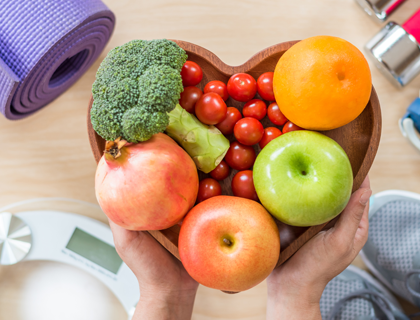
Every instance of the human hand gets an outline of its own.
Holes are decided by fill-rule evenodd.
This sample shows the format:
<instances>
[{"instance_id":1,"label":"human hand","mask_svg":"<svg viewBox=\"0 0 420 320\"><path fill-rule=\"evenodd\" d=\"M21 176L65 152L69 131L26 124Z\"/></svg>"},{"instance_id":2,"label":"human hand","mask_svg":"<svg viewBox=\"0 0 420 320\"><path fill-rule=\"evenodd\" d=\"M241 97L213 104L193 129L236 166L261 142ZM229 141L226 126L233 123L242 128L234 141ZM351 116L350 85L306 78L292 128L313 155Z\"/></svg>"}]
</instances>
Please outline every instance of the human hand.
<instances>
[{"instance_id":1,"label":"human hand","mask_svg":"<svg viewBox=\"0 0 420 320\"><path fill-rule=\"evenodd\" d=\"M371 194L369 179L367 176L360 188L352 195L347 206L334 226L330 229L319 233L305 244L299 251L286 262L274 270L267 280L268 292L267 319L321 319L319 301L327 283L344 270L354 259L367 241L369 223L368 219L369 201Z\"/></svg>"},{"instance_id":2,"label":"human hand","mask_svg":"<svg viewBox=\"0 0 420 320\"><path fill-rule=\"evenodd\" d=\"M159 319L190 319L196 293L198 287L198 283L190 277L180 262L174 257L163 247L147 232L126 230L109 220L111 229L113 233L115 246L118 253L122 259L133 272L138 280L140 288L140 300L133 319L146 319L150 320Z\"/></svg>"}]
</instances>

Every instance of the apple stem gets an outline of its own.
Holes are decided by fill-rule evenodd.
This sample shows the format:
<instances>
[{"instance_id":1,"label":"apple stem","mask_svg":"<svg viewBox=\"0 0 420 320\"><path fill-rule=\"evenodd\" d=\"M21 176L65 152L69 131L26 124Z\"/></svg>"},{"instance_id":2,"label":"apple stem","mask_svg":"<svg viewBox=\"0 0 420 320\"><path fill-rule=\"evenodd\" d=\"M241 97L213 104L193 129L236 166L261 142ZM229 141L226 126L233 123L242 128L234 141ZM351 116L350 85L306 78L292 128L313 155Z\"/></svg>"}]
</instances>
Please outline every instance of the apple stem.
<instances>
[{"instance_id":1,"label":"apple stem","mask_svg":"<svg viewBox=\"0 0 420 320\"><path fill-rule=\"evenodd\" d=\"M225 238L224 237L223 241L226 245L231 246L232 244L230 240Z\"/></svg>"}]
</instances>

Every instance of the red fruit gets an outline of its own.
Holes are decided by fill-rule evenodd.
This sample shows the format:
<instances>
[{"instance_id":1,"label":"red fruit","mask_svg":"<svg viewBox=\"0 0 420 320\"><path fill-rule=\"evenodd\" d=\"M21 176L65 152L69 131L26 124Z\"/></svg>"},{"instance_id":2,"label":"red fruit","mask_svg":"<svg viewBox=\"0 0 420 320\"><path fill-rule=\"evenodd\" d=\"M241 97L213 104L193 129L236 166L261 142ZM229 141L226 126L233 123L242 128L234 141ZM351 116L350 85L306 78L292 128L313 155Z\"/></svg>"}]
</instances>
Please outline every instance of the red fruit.
<instances>
[{"instance_id":1,"label":"red fruit","mask_svg":"<svg viewBox=\"0 0 420 320\"><path fill-rule=\"evenodd\" d=\"M239 73L232 76L229 80L227 85L227 89L230 96L235 100L242 102L246 102L252 99L255 95L257 91L257 87L256 82L254 78L248 74L243 73Z\"/></svg>"},{"instance_id":2,"label":"red fruit","mask_svg":"<svg viewBox=\"0 0 420 320\"><path fill-rule=\"evenodd\" d=\"M288 120L283 114L280 110L277 104L278 103L273 102L275 103L271 103L268 108L267 113L270 120L273 124L280 126L284 125Z\"/></svg>"},{"instance_id":3,"label":"red fruit","mask_svg":"<svg viewBox=\"0 0 420 320\"><path fill-rule=\"evenodd\" d=\"M300 127L289 121L284 125L282 133L284 134L288 132L299 130L303 130L304 129Z\"/></svg>"},{"instance_id":4,"label":"red fruit","mask_svg":"<svg viewBox=\"0 0 420 320\"><path fill-rule=\"evenodd\" d=\"M225 160L230 167L236 170L244 170L248 169L253 166L254 162L255 162L256 156L255 150L251 146L247 146L240 143L236 141L232 142L228 151L225 156Z\"/></svg>"},{"instance_id":5,"label":"red fruit","mask_svg":"<svg viewBox=\"0 0 420 320\"><path fill-rule=\"evenodd\" d=\"M274 101L275 99L273 89L273 78L274 72L268 72L261 74L257 81L257 90L260 96L264 99L270 101Z\"/></svg>"},{"instance_id":6,"label":"red fruit","mask_svg":"<svg viewBox=\"0 0 420 320\"><path fill-rule=\"evenodd\" d=\"M214 170L210 172L211 177L215 179L220 181L225 179L229 176L230 172L230 168L224 160L222 160L219 164Z\"/></svg>"},{"instance_id":7,"label":"red fruit","mask_svg":"<svg viewBox=\"0 0 420 320\"><path fill-rule=\"evenodd\" d=\"M216 196L221 195L222 191L221 187L218 181L215 180L211 178L207 178L200 181L197 199L197 203L201 202L212 197Z\"/></svg>"},{"instance_id":8,"label":"red fruit","mask_svg":"<svg viewBox=\"0 0 420 320\"><path fill-rule=\"evenodd\" d=\"M240 112L237 108L232 107L228 107L227 110L226 118L216 125L217 128L225 135L232 134L235 125L242 117L241 113Z\"/></svg>"},{"instance_id":9,"label":"red fruit","mask_svg":"<svg viewBox=\"0 0 420 320\"><path fill-rule=\"evenodd\" d=\"M243 108L242 112L245 118L246 117L250 117L254 118L258 120L262 120L265 116L267 112L267 108L265 102L259 99L253 99L246 103Z\"/></svg>"},{"instance_id":10,"label":"red fruit","mask_svg":"<svg viewBox=\"0 0 420 320\"><path fill-rule=\"evenodd\" d=\"M184 109L190 113L194 114L195 110L195 106L196 102L200 99L203 94L203 93L199 88L192 86L188 87L185 87L183 92L181 94L180 98L179 103Z\"/></svg>"},{"instance_id":11,"label":"red fruit","mask_svg":"<svg viewBox=\"0 0 420 320\"><path fill-rule=\"evenodd\" d=\"M204 93L214 92L215 93L219 94L225 102L229 97L229 95L227 89L226 84L221 81L217 80L213 80L206 84L206 85L204 88Z\"/></svg>"},{"instance_id":12,"label":"red fruit","mask_svg":"<svg viewBox=\"0 0 420 320\"><path fill-rule=\"evenodd\" d=\"M219 123L226 118L227 112L227 107L225 103L221 97L217 93L209 92L211 93L204 94L197 102L195 106L195 112L197 117L202 123L210 125L214 125Z\"/></svg>"},{"instance_id":13,"label":"red fruit","mask_svg":"<svg viewBox=\"0 0 420 320\"><path fill-rule=\"evenodd\" d=\"M264 128L260 122L254 118L248 117L239 120L235 125L234 130L234 134L237 140L241 143L248 146L256 144L260 141L264 134Z\"/></svg>"},{"instance_id":14,"label":"red fruit","mask_svg":"<svg viewBox=\"0 0 420 320\"><path fill-rule=\"evenodd\" d=\"M159 230L168 228L179 222L195 203L198 190L198 176L196 166L190 156L173 140L164 134L158 133L149 140L138 144L130 144L120 149L121 156L115 159L111 153L106 153L101 159L96 170L95 183L96 197L103 211L113 222L126 229L133 230Z\"/></svg>"},{"instance_id":15,"label":"red fruit","mask_svg":"<svg viewBox=\"0 0 420 320\"><path fill-rule=\"evenodd\" d=\"M282 133L278 128L272 127L268 127L264 129L264 134L262 138L259 143L260 148L263 149L268 143L281 135Z\"/></svg>"},{"instance_id":16,"label":"red fruit","mask_svg":"<svg viewBox=\"0 0 420 320\"><path fill-rule=\"evenodd\" d=\"M246 198L251 200L258 201L258 197L254 186L253 179L253 172L250 170L246 170L242 171L239 171L234 177L231 185L233 194L238 197Z\"/></svg>"},{"instance_id":17,"label":"red fruit","mask_svg":"<svg viewBox=\"0 0 420 320\"><path fill-rule=\"evenodd\" d=\"M188 214L183 221L179 236L179 252L182 263L189 275L201 284L214 289L235 292L243 291L251 288L264 280L272 272L278 261L280 249L280 241L278 228L274 220L264 207L257 202L242 198L229 196L217 196L196 205Z\"/></svg>"},{"instance_id":18,"label":"red fruit","mask_svg":"<svg viewBox=\"0 0 420 320\"><path fill-rule=\"evenodd\" d=\"M198 64L192 61L186 61L181 70L181 75L184 88L185 87L190 86L194 86L200 83L201 79L202 81L203 74L202 70Z\"/></svg>"}]
</instances>

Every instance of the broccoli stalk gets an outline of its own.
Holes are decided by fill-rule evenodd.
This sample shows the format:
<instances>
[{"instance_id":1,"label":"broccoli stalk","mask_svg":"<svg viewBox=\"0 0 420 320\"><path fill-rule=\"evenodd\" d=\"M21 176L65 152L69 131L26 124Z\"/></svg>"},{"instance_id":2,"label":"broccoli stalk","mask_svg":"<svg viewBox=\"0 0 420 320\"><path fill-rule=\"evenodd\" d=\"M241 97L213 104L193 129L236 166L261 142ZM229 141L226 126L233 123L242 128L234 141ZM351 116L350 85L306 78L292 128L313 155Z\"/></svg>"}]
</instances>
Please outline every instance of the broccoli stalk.
<instances>
[{"instance_id":1,"label":"broccoli stalk","mask_svg":"<svg viewBox=\"0 0 420 320\"><path fill-rule=\"evenodd\" d=\"M214 126L208 126L202 123L193 115L189 113L178 104L169 114L169 124L166 129L166 133L183 147L192 158L196 164L198 169L206 173L208 173L214 169L223 159L230 146L228 139Z\"/></svg>"},{"instance_id":2,"label":"broccoli stalk","mask_svg":"<svg viewBox=\"0 0 420 320\"><path fill-rule=\"evenodd\" d=\"M134 40L111 50L99 67L92 89L94 101L91 111L91 120L94 130L103 138L108 141L113 141L119 137L130 142L139 142L149 140L152 135L164 131L169 122L168 112L172 111L175 107L183 89L180 71L187 58L185 51L172 41L164 39L150 41Z\"/></svg>"}]
</instances>

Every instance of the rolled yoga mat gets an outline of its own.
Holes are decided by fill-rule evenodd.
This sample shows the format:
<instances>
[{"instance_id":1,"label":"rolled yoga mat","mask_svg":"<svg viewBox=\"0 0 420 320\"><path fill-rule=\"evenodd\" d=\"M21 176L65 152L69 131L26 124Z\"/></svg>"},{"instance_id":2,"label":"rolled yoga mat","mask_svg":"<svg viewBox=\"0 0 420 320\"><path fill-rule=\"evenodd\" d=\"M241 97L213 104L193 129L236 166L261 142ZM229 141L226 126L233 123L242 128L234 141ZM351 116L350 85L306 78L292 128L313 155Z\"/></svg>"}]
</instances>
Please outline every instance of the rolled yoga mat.
<instances>
[{"instance_id":1,"label":"rolled yoga mat","mask_svg":"<svg viewBox=\"0 0 420 320\"><path fill-rule=\"evenodd\" d=\"M18 119L28 116L46 105L56 98L73 84L93 63L98 57L108 41L114 28L115 16L100 0L0 0L0 111L8 119Z\"/></svg>"}]
</instances>

